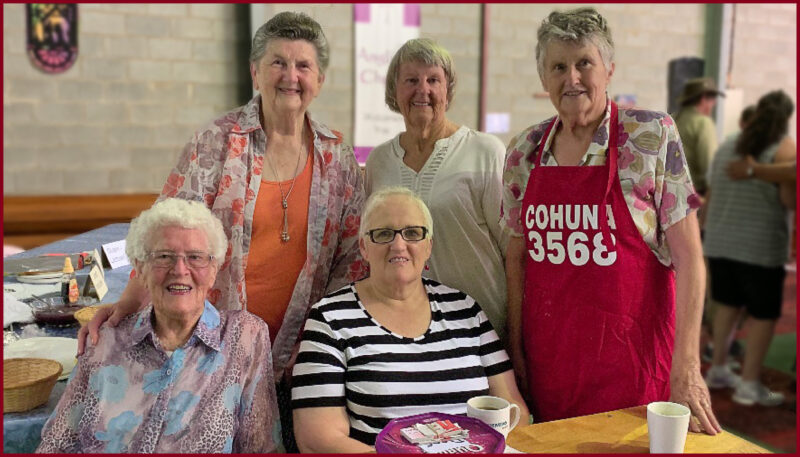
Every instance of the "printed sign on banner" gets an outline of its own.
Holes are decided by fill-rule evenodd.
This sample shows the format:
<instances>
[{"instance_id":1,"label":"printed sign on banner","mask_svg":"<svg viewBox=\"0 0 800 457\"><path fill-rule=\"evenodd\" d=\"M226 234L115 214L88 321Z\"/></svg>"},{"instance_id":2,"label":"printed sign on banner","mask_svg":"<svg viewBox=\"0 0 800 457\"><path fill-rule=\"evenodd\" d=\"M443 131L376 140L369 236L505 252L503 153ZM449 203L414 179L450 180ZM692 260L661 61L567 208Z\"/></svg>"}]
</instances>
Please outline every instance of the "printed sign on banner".
<instances>
[{"instance_id":1,"label":"printed sign on banner","mask_svg":"<svg viewBox=\"0 0 800 457\"><path fill-rule=\"evenodd\" d=\"M402 116L389 110L385 103L385 77L390 62L395 53L407 40L419 37L420 15L420 4L355 4L354 8L355 36L355 94L354 151L359 163L364 164L372 148L390 139L406 129Z\"/></svg>"}]
</instances>

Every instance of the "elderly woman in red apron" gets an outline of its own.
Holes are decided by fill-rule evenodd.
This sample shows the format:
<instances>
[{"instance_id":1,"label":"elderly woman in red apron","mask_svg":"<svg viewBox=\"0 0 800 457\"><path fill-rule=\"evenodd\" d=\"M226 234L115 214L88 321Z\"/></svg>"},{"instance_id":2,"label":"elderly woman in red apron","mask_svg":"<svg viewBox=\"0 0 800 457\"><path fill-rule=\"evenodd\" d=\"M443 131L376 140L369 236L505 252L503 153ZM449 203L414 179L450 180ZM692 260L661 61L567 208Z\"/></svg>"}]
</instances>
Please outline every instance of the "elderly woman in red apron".
<instances>
[{"instance_id":1,"label":"elderly woman in red apron","mask_svg":"<svg viewBox=\"0 0 800 457\"><path fill-rule=\"evenodd\" d=\"M700 203L690 179L677 130L668 114L637 109L618 109L605 92L614 71L612 38L605 19L590 7L551 13L539 28L536 55L540 78L558 115L529 128L512 140L506 156L502 225L512 234L506 261L509 306L508 321L511 354L520 387L526 387L535 421L546 421L624 408L665 399L688 405L694 415L689 429L714 435L721 430L711 408L709 394L700 373L699 342L705 275L696 211Z\"/></svg>"}]
</instances>

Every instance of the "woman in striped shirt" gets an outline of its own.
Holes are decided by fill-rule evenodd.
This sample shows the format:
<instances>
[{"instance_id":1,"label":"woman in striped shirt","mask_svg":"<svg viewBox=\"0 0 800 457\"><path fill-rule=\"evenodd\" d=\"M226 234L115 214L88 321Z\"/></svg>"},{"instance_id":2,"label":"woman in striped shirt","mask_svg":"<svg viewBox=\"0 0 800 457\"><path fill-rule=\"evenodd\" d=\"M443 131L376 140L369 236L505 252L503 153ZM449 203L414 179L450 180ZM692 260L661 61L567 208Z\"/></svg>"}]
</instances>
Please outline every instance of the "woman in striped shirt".
<instances>
[{"instance_id":1,"label":"woman in striped shirt","mask_svg":"<svg viewBox=\"0 0 800 457\"><path fill-rule=\"evenodd\" d=\"M427 206L407 188L387 187L371 195L366 204L361 222L359 246L363 257L370 265L370 276L329 295L313 306L306 323L293 375L292 401L296 438L301 452L373 452L376 434L393 418L435 411L453 414L466 414L466 400L474 396L487 394L501 397L519 406L523 417L530 415L516 385L510 361L487 317L476 302L464 293L421 276L431 252L433 224Z\"/></svg>"}]
</instances>

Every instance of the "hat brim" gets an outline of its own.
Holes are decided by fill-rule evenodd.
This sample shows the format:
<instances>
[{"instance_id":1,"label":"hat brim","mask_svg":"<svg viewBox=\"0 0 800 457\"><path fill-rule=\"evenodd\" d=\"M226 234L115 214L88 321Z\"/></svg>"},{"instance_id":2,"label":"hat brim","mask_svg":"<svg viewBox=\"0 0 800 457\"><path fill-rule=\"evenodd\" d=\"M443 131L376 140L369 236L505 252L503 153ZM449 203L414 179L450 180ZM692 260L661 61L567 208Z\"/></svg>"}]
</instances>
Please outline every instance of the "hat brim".
<instances>
[{"instance_id":1,"label":"hat brim","mask_svg":"<svg viewBox=\"0 0 800 457\"><path fill-rule=\"evenodd\" d=\"M721 91L715 90L705 90L697 94L683 95L679 96L676 103L682 104L689 100L698 99L705 95L711 95L725 97L725 93Z\"/></svg>"}]
</instances>

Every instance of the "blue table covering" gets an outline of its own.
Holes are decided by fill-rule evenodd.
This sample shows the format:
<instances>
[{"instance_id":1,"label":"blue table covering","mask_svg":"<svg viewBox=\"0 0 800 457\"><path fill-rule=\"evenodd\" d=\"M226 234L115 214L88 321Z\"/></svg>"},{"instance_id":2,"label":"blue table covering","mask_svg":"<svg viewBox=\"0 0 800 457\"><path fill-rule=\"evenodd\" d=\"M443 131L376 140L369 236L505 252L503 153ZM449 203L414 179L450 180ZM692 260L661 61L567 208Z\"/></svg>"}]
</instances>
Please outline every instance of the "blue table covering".
<instances>
[{"instance_id":1,"label":"blue table covering","mask_svg":"<svg viewBox=\"0 0 800 457\"><path fill-rule=\"evenodd\" d=\"M45 422L55 408L66 387L66 380L57 382L47 403L30 411L19 413L3 413L3 453L33 453L41 440L41 431ZM127 235L129 223L110 225L42 246L8 257L10 259L31 257L49 253L76 253L96 249L101 250L101 245L124 239ZM105 269L105 280L109 290L103 298L102 303L114 303L118 300L128 280L132 267L128 265L113 270ZM49 336L76 338L79 327L77 323L69 326L41 326ZM76 271L78 278L88 275L89 267ZM4 276L4 283L15 283L16 279Z\"/></svg>"}]
</instances>

